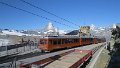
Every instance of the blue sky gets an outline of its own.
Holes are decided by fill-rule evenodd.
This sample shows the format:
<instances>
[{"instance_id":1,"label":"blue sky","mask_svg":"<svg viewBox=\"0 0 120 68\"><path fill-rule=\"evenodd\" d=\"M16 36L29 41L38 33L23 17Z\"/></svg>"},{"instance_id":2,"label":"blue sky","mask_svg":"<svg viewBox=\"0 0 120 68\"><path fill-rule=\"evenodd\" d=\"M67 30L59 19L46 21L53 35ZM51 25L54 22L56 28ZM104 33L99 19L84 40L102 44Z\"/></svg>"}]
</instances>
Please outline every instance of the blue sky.
<instances>
[{"instance_id":1,"label":"blue sky","mask_svg":"<svg viewBox=\"0 0 120 68\"><path fill-rule=\"evenodd\" d=\"M81 26L85 25L89 25L93 24L98 27L106 27L113 24L114 23L119 23L120 21L120 0L24 0L30 3L35 5L44 9L61 17ZM16 9L12 8L2 4L0 4L0 28L5 29L5 28L12 29L20 29L18 30L27 29L40 29L46 26L49 21L39 17L33 15ZM76 28L71 28L60 24L58 23L53 22L54 26L60 29L68 30L72 30L80 28L75 25L69 23L53 16L38 9L30 6L24 3L19 0L0 0L0 2L3 2L17 7L34 13L39 15L44 16L53 20L66 24L70 26L74 27Z\"/></svg>"}]
</instances>

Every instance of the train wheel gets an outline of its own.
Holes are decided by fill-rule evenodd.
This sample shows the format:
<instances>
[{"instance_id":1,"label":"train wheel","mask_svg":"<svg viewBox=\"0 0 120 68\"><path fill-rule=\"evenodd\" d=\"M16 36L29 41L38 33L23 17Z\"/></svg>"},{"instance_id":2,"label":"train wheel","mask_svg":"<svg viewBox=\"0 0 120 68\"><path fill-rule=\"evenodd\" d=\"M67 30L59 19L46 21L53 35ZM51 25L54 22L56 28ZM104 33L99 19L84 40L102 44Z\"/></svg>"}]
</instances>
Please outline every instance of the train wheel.
<instances>
[{"instance_id":1,"label":"train wheel","mask_svg":"<svg viewBox=\"0 0 120 68\"><path fill-rule=\"evenodd\" d=\"M43 50L41 50L41 53L45 53L45 51Z\"/></svg>"}]
</instances>

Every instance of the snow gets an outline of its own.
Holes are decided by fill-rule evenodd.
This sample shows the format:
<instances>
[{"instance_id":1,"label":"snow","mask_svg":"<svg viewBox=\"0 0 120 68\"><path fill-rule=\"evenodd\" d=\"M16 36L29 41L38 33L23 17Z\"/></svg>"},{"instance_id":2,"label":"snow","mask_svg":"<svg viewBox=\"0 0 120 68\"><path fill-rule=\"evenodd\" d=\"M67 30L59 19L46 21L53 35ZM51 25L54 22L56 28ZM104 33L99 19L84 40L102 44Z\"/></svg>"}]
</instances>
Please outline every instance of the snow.
<instances>
[{"instance_id":1,"label":"snow","mask_svg":"<svg viewBox=\"0 0 120 68\"><path fill-rule=\"evenodd\" d=\"M52 23L50 22L49 22L47 27L46 30L55 30L55 29Z\"/></svg>"},{"instance_id":2,"label":"snow","mask_svg":"<svg viewBox=\"0 0 120 68\"><path fill-rule=\"evenodd\" d=\"M26 34L26 36L42 36L40 35L30 34Z\"/></svg>"},{"instance_id":3,"label":"snow","mask_svg":"<svg viewBox=\"0 0 120 68\"><path fill-rule=\"evenodd\" d=\"M59 30L59 34L65 34L68 33L64 31L66 30Z\"/></svg>"},{"instance_id":4,"label":"snow","mask_svg":"<svg viewBox=\"0 0 120 68\"><path fill-rule=\"evenodd\" d=\"M1 35L11 35L24 36L40 36L42 35L30 34L21 33L28 30L21 30L23 31L15 30L11 30L7 29L9 30L1 30L0 36ZM60 35L61 34L62 35L68 33L64 30L59 30L59 29L54 27L52 23L53 22L49 22L45 29L43 30L45 31L42 33L46 34L51 34L49 33L53 34L57 34L58 31ZM41 34L42 32L43 31L38 31L39 34Z\"/></svg>"},{"instance_id":5,"label":"snow","mask_svg":"<svg viewBox=\"0 0 120 68\"><path fill-rule=\"evenodd\" d=\"M27 35L19 32L17 32L12 30L12 31L3 30L3 32L2 30L3 34L13 35L17 35L20 36Z\"/></svg>"},{"instance_id":6,"label":"snow","mask_svg":"<svg viewBox=\"0 0 120 68\"><path fill-rule=\"evenodd\" d=\"M68 33L64 30L60 30L57 28L53 26L52 22L49 22L45 29L44 30L44 34L47 34L52 33L50 34L54 33L52 34L57 34L58 31L60 35L61 33L61 35L64 34Z\"/></svg>"},{"instance_id":7,"label":"snow","mask_svg":"<svg viewBox=\"0 0 120 68\"><path fill-rule=\"evenodd\" d=\"M5 46L9 44L11 42L9 40L5 39L0 39L0 46Z\"/></svg>"},{"instance_id":8,"label":"snow","mask_svg":"<svg viewBox=\"0 0 120 68\"><path fill-rule=\"evenodd\" d=\"M111 27L116 28L116 24L112 24L114 25Z\"/></svg>"},{"instance_id":9,"label":"snow","mask_svg":"<svg viewBox=\"0 0 120 68\"><path fill-rule=\"evenodd\" d=\"M46 32L55 32L53 30L49 30Z\"/></svg>"},{"instance_id":10,"label":"snow","mask_svg":"<svg viewBox=\"0 0 120 68\"><path fill-rule=\"evenodd\" d=\"M95 25L91 24L90 29L90 30L94 30L96 28Z\"/></svg>"},{"instance_id":11,"label":"snow","mask_svg":"<svg viewBox=\"0 0 120 68\"><path fill-rule=\"evenodd\" d=\"M28 36L42 36L40 35L30 34L26 34L22 33L12 30L11 31L3 30L2 32L4 33L0 33L0 35L12 35L23 36L23 35Z\"/></svg>"}]
</instances>

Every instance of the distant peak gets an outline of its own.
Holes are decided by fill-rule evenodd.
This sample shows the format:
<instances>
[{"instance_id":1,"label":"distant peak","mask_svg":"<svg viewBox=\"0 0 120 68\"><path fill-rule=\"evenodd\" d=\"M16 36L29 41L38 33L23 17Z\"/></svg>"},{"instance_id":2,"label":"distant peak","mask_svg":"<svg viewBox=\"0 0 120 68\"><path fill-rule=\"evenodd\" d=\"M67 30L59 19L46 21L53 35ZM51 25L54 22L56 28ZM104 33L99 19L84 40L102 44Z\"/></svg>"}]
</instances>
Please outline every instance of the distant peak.
<instances>
[{"instance_id":1,"label":"distant peak","mask_svg":"<svg viewBox=\"0 0 120 68\"><path fill-rule=\"evenodd\" d=\"M93 30L96 28L95 25L91 24L90 29Z\"/></svg>"},{"instance_id":2,"label":"distant peak","mask_svg":"<svg viewBox=\"0 0 120 68\"><path fill-rule=\"evenodd\" d=\"M54 28L53 24L51 23L53 22L48 22L47 30L53 30Z\"/></svg>"}]
</instances>

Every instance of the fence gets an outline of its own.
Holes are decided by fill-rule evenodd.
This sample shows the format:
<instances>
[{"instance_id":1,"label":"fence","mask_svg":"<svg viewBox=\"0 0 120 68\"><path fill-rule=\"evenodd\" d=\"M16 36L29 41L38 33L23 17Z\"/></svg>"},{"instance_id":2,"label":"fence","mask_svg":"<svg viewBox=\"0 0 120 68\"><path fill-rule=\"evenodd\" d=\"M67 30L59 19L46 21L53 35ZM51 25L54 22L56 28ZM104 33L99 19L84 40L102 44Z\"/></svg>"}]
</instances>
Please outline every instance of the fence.
<instances>
[{"instance_id":1,"label":"fence","mask_svg":"<svg viewBox=\"0 0 120 68\"><path fill-rule=\"evenodd\" d=\"M1 46L0 49L0 57L6 56L9 55L18 54L22 53L33 50L37 48L38 43L35 43L34 42L30 43L18 44L6 46Z\"/></svg>"}]
</instances>

